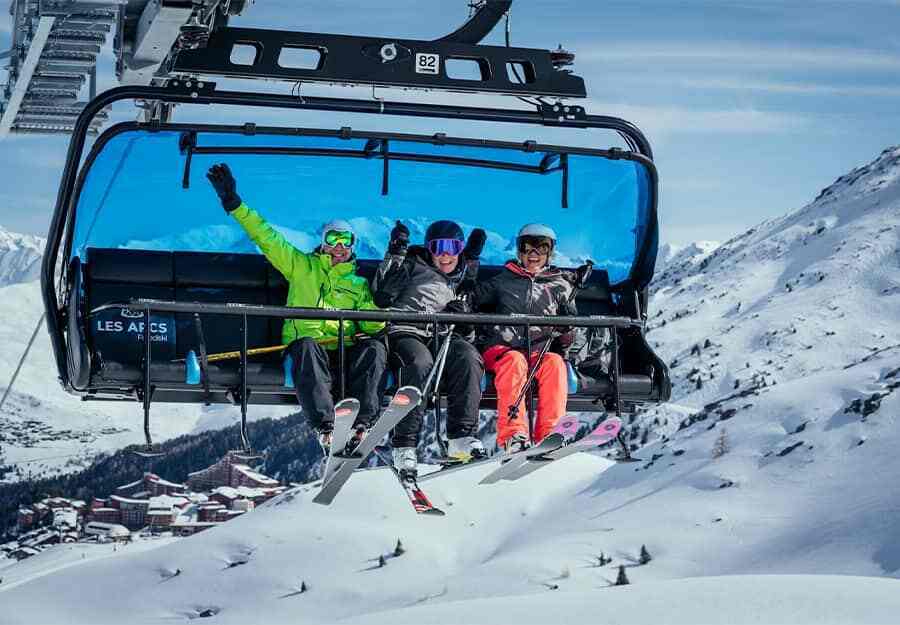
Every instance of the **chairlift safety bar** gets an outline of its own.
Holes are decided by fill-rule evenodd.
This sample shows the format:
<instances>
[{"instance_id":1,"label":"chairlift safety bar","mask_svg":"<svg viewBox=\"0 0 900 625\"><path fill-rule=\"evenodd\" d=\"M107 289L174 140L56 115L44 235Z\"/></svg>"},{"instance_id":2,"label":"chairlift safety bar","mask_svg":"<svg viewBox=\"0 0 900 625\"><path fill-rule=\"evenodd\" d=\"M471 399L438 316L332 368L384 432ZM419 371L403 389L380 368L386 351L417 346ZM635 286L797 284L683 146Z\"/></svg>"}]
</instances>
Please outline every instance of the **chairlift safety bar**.
<instances>
[{"instance_id":1,"label":"chairlift safety bar","mask_svg":"<svg viewBox=\"0 0 900 625\"><path fill-rule=\"evenodd\" d=\"M223 304L199 302L181 302L151 299L135 299L128 302L104 304L91 310L90 315L112 309L126 309L149 312L194 313L277 318L282 319L301 319L331 321L373 321L447 325L451 324L533 326L614 327L618 328L641 327L640 320L616 316L549 316L513 314L505 315L486 313L422 313L407 311L381 310L336 310L268 305L236 304L229 303Z\"/></svg>"}]
</instances>

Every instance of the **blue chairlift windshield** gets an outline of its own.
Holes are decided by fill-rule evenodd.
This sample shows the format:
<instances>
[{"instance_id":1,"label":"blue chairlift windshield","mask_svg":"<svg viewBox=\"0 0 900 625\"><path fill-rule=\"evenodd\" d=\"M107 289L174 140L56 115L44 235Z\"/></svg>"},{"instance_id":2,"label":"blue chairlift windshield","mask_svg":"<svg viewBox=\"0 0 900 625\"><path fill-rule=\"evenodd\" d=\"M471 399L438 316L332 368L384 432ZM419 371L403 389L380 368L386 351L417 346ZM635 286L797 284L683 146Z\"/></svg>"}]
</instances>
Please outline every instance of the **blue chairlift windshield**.
<instances>
[{"instance_id":1,"label":"blue chairlift windshield","mask_svg":"<svg viewBox=\"0 0 900 625\"><path fill-rule=\"evenodd\" d=\"M388 161L387 194L383 194L384 176L383 142L369 138L198 131L190 164L188 189L183 187L187 154L183 149L184 131L131 128L118 131L104 143L86 173L77 203L72 255L83 257L88 248L107 248L254 253L259 252L235 221L225 214L205 175L211 165L225 161L234 173L239 195L301 250L311 250L319 244L321 224L336 218L348 219L357 233L359 258L381 259L396 219L410 225L413 243L421 242L428 223L440 219L453 219L468 233L477 226L488 230L488 240L481 263L499 265L515 255L515 234L524 223L539 222L552 226L559 238L554 264L573 268L588 258L607 271L612 285L628 279L640 261L649 262L645 239L651 239L649 266L655 261L656 223L652 203L652 178L647 166L638 161L577 153L566 155L485 145L468 146L390 139L387 143ZM561 167L567 158L567 185ZM475 166L474 161L500 164Z\"/></svg>"}]
</instances>

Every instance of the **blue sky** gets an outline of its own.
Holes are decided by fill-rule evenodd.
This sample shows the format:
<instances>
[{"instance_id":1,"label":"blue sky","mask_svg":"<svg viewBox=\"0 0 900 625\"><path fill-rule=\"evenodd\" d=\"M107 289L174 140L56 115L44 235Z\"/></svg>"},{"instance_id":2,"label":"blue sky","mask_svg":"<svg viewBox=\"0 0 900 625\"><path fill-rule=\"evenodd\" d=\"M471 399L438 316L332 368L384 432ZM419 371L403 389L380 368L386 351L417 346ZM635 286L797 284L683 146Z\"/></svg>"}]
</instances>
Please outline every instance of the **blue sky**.
<instances>
[{"instance_id":1,"label":"blue sky","mask_svg":"<svg viewBox=\"0 0 900 625\"><path fill-rule=\"evenodd\" d=\"M836 177L874 158L881 150L900 141L900 0L741 0L627 0L515 0L512 18L513 45L551 48L560 43L577 53L575 70L587 80L590 112L625 117L643 129L652 143L661 177L661 240L681 244L700 239L726 240L756 223L804 205ZM335 0L325 3L302 0L258 0L235 25L432 39L453 29L466 17L466 0ZM0 142L0 225L15 231L45 234L67 142L61 139L24 136ZM503 136L496 128L382 118L375 120L352 120L353 127ZM345 120L313 114L297 125L341 126ZM4 14L0 29L0 50L8 40L8 21ZM488 43L502 43L499 27ZM132 112L123 106L116 117L129 118ZM410 96L384 91L389 100ZM311 87L309 93L327 93Z\"/></svg>"}]
</instances>

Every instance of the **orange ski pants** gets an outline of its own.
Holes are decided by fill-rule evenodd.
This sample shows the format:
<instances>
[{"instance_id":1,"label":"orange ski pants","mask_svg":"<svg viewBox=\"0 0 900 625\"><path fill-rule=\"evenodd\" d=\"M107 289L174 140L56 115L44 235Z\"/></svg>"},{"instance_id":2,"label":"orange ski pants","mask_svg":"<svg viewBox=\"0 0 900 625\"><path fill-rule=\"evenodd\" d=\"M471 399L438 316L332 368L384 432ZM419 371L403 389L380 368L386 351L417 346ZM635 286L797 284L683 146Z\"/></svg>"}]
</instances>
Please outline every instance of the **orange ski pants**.
<instances>
[{"instance_id":1,"label":"orange ski pants","mask_svg":"<svg viewBox=\"0 0 900 625\"><path fill-rule=\"evenodd\" d=\"M509 407L514 402L527 378L529 369L537 360L538 352L533 352L527 364L524 352L515 350L503 345L493 345L484 352L485 369L495 374L494 381L498 396L497 439L498 447L502 449L506 441L518 432L528 437L528 419L524 400L519 404L518 416L510 422L509 415ZM534 438L536 443L546 437L566 411L568 388L565 362L559 354L548 352L544 357L535 375L538 393Z\"/></svg>"}]
</instances>

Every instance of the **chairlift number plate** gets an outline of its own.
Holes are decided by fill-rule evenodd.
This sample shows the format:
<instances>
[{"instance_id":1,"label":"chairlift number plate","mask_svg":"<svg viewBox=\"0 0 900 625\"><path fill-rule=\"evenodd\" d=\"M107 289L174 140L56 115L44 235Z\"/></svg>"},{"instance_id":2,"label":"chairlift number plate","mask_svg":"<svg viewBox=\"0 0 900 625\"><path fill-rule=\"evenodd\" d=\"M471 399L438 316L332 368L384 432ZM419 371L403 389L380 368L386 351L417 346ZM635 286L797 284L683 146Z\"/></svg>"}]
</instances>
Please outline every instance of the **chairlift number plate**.
<instances>
[{"instance_id":1,"label":"chairlift number plate","mask_svg":"<svg viewBox=\"0 0 900 625\"><path fill-rule=\"evenodd\" d=\"M438 75L439 73L440 61L440 54L424 53L415 53L415 73Z\"/></svg>"}]
</instances>

